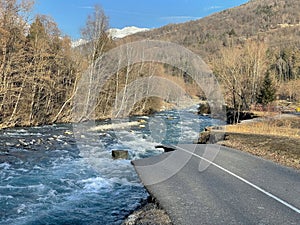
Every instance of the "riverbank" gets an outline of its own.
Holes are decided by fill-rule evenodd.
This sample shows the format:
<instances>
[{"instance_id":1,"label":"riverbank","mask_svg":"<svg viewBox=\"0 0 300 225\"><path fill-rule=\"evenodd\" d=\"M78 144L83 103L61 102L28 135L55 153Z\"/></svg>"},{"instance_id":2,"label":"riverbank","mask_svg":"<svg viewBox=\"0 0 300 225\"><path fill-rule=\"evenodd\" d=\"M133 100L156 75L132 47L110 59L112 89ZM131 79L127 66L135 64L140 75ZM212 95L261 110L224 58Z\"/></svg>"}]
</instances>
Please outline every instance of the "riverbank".
<instances>
[{"instance_id":1,"label":"riverbank","mask_svg":"<svg viewBox=\"0 0 300 225\"><path fill-rule=\"evenodd\" d=\"M159 205L154 201L149 203L148 203L140 209L132 213L122 224L123 225L172 225L171 219L169 217L165 211L159 207Z\"/></svg>"},{"instance_id":2,"label":"riverbank","mask_svg":"<svg viewBox=\"0 0 300 225\"><path fill-rule=\"evenodd\" d=\"M181 110L192 106L195 105L203 104L203 100L201 102L197 96L191 96L191 97L190 101L182 102L181 101L179 107L176 103L172 103L164 101L160 101L159 104L155 104L151 105L149 110L141 111L137 111L129 115L132 116L148 116L153 115L156 113L163 112L174 109ZM43 121L31 122L21 121L17 124L3 121L0 122L0 130L2 130L10 128L14 128L25 127L23 128L34 127L43 126L57 124L70 124L77 123L72 116L73 115L69 115L67 116L59 119L51 122L52 121ZM109 115L103 115L95 119L91 119L91 120L100 121L105 121L113 118L115 117L111 114L107 114Z\"/></svg>"}]
</instances>

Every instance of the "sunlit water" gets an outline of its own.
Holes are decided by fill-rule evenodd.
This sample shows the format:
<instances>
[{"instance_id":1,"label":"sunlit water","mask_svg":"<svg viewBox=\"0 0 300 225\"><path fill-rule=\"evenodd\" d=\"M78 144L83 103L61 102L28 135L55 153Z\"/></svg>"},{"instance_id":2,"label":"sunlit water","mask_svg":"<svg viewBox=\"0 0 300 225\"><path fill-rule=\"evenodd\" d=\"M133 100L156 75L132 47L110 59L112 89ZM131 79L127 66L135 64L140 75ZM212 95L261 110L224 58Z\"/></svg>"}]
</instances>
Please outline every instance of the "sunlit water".
<instances>
[{"instance_id":1,"label":"sunlit water","mask_svg":"<svg viewBox=\"0 0 300 225\"><path fill-rule=\"evenodd\" d=\"M219 123L206 117L200 117L195 114L196 106L187 110L162 112L150 117L136 117L130 118L131 121L146 120L145 126L116 131L94 132L82 138L83 142L78 144L72 133L72 125L55 125L39 127L10 129L0 131L0 224L10 225L25 224L121 224L125 217L144 202L148 196L132 166L130 160L163 153L154 147L159 143L169 144L190 143L197 139L199 132L206 126ZM110 153L114 149L124 149L129 151L130 159L126 160L113 160ZM111 121L102 121L97 124L107 124Z\"/></svg>"}]
</instances>

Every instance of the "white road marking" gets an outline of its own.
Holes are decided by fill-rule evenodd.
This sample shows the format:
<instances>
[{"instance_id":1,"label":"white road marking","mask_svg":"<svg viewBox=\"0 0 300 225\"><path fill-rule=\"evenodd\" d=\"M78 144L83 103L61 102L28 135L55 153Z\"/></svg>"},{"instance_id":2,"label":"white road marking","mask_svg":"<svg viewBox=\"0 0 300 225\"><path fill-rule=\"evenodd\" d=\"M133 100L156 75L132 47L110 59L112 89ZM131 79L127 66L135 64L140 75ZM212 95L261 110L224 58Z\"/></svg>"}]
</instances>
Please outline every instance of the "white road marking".
<instances>
[{"instance_id":1,"label":"white road marking","mask_svg":"<svg viewBox=\"0 0 300 225\"><path fill-rule=\"evenodd\" d=\"M232 172L213 162L207 159L189 151L185 149L178 146L173 146L176 148L186 152L209 163L214 166L231 175L238 179L254 188L268 196L279 202L287 207L300 214L300 209L299 209L283 200L276 196L263 189L247 180Z\"/></svg>"}]
</instances>

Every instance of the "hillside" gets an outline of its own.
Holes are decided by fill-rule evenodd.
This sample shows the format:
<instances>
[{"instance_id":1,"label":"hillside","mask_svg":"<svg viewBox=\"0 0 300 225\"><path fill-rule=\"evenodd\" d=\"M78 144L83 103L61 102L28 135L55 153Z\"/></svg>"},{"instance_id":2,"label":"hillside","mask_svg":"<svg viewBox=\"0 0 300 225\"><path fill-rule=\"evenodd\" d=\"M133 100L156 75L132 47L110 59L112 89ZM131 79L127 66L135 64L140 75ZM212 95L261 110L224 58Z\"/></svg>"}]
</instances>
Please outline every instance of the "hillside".
<instances>
[{"instance_id":1,"label":"hillside","mask_svg":"<svg viewBox=\"0 0 300 225\"><path fill-rule=\"evenodd\" d=\"M205 57L208 54L213 53L222 46L227 46L233 43L239 43L249 39L264 39L270 46L287 45L293 43L300 44L300 1L296 0L253 0L240 6L217 13L201 19L180 24L171 24L163 27L131 36L131 40L148 39L156 39L174 42L185 46Z\"/></svg>"},{"instance_id":2,"label":"hillside","mask_svg":"<svg viewBox=\"0 0 300 225\"><path fill-rule=\"evenodd\" d=\"M206 63L210 66L223 88L226 104L238 111L243 110L247 110L261 103L264 107L276 99L291 101L299 105L300 97L300 1L296 0L252 0L240 6L222 11L201 19L180 24L172 24L146 32L139 33L128 37L122 41L135 41L145 39L150 39L167 41L179 44L188 48L202 57ZM265 100L261 98L262 93L273 93L272 96L264 96ZM268 87L262 87L263 82L266 82ZM263 88L271 89L275 91L262 90Z\"/></svg>"}]
</instances>

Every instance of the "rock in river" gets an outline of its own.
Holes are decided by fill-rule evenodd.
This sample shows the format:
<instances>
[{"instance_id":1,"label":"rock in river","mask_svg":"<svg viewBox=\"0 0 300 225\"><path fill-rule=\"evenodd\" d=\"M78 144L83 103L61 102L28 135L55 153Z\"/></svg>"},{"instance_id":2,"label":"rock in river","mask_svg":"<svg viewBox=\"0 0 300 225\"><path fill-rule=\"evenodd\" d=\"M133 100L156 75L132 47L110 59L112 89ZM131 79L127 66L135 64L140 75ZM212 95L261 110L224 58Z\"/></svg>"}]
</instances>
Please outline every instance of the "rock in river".
<instances>
[{"instance_id":1,"label":"rock in river","mask_svg":"<svg viewBox=\"0 0 300 225\"><path fill-rule=\"evenodd\" d=\"M112 155L113 159L128 159L128 151L126 150L112 150Z\"/></svg>"}]
</instances>

